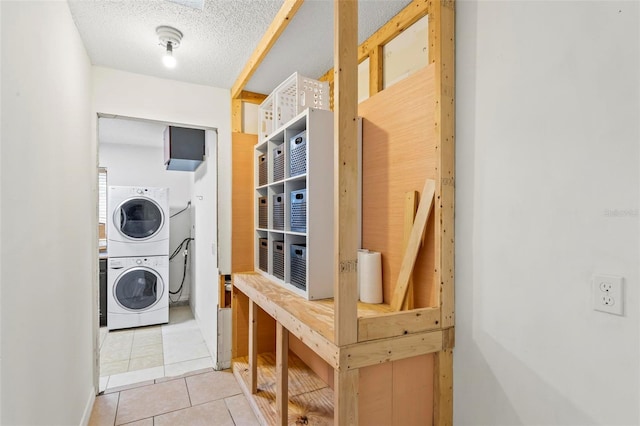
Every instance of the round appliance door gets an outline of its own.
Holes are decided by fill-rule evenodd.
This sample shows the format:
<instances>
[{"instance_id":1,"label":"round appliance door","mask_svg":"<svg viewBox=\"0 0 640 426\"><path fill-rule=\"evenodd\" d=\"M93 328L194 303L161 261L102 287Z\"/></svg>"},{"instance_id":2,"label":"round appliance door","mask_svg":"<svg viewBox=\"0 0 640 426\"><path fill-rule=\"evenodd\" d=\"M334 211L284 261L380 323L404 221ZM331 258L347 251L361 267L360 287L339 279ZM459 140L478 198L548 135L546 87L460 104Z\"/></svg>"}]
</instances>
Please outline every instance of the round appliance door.
<instances>
[{"instance_id":1,"label":"round appliance door","mask_svg":"<svg viewBox=\"0 0 640 426\"><path fill-rule=\"evenodd\" d=\"M136 267L128 270L119 277L114 284L113 292L116 302L122 307L131 311L143 311L152 307L161 299L164 291L164 287L163 280L157 272L151 269L144 267Z\"/></svg>"},{"instance_id":2,"label":"round appliance door","mask_svg":"<svg viewBox=\"0 0 640 426\"><path fill-rule=\"evenodd\" d=\"M156 235L162 228L164 224L164 215L161 208L155 201L145 198L133 198L122 203L114 213L114 221L117 225L117 228L122 235L132 240L141 241L149 239Z\"/></svg>"}]
</instances>

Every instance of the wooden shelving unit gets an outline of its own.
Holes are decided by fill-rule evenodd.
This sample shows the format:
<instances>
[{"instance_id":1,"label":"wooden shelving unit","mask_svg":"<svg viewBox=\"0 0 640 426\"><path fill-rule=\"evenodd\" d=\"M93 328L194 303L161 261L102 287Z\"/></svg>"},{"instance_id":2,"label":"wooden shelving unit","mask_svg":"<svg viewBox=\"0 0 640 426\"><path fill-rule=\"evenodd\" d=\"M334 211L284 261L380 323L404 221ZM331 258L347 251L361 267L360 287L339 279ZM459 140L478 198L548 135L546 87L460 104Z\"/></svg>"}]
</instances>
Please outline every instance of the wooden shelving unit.
<instances>
[{"instance_id":1,"label":"wooden shelving unit","mask_svg":"<svg viewBox=\"0 0 640 426\"><path fill-rule=\"evenodd\" d=\"M453 230L454 186L454 2L447 0L415 0L360 46L356 46L357 2L334 2L334 68L320 79L329 81L333 91L333 218L334 260L330 266L333 299L310 301L263 274L252 272L233 275L233 368L262 423L283 425L304 422L301 416L320 411L319 417L306 417L307 424L368 425L452 425L452 396L454 329L454 235ZM413 272L415 309L394 312L389 305L402 256L402 211L397 211L397 196L422 189L426 178L435 181L435 202ZM423 16L429 15L429 67L383 91L381 81L382 46ZM363 116L362 246L383 252L384 305L365 305L357 302L356 275L356 251L359 246L357 215L358 195L357 116ZM232 89L234 119L233 128L237 129L239 105L249 95L241 90L274 41L266 35ZM357 63L370 58L370 99L358 106L356 90ZM280 35L300 5L300 1L287 1L266 34Z\"/></svg>"},{"instance_id":2,"label":"wooden shelving unit","mask_svg":"<svg viewBox=\"0 0 640 426\"><path fill-rule=\"evenodd\" d=\"M264 274L294 292L310 300L316 300L331 297L333 292L332 275L334 244L332 233L326 231L333 229L333 148L332 144L333 112L308 108L274 131L255 147L255 259L256 271ZM290 168L292 147L296 137L304 132L304 140L300 145L305 151L305 173L292 173ZM291 221L292 199L293 193L304 190L305 215L304 228L296 229ZM304 264L304 277L294 275L292 246L302 247L304 258L296 258L295 262ZM282 248L281 275L277 276L274 253L276 241ZM267 227L261 226L259 200L266 201L267 211ZM281 198L282 218L276 219L274 212L275 197ZM260 166L266 166L267 182L260 182ZM261 270L260 256L267 256L266 270ZM278 155L280 173L275 173L276 151ZM267 242L266 247L260 247L261 240Z\"/></svg>"}]
</instances>

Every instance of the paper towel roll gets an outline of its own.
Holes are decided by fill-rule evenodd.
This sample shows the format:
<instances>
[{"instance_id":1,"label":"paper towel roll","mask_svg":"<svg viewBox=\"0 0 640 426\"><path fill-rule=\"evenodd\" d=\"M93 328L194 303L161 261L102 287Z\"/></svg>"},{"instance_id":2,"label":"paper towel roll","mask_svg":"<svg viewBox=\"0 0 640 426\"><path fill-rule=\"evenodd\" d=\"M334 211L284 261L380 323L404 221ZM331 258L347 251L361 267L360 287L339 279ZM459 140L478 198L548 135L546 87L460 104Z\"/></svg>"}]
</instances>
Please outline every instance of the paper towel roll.
<instances>
[{"instance_id":1,"label":"paper towel roll","mask_svg":"<svg viewBox=\"0 0 640 426\"><path fill-rule=\"evenodd\" d=\"M381 253L365 250L358 250L358 279L359 299L365 303L383 303L381 257Z\"/></svg>"}]
</instances>

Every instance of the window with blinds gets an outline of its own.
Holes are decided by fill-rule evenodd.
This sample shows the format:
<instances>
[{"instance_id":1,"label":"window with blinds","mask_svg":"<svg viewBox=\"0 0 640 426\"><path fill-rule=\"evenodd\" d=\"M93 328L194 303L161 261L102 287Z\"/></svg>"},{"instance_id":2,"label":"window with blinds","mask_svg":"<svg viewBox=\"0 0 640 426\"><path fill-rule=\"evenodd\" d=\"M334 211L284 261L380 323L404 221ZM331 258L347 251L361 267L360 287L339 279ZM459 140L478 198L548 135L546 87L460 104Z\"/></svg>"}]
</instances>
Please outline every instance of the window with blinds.
<instances>
[{"instance_id":1,"label":"window with blinds","mask_svg":"<svg viewBox=\"0 0 640 426\"><path fill-rule=\"evenodd\" d=\"M107 210L107 172L106 168L99 168L98 176L98 180L99 210L98 214L99 216L99 223L106 224Z\"/></svg>"}]
</instances>

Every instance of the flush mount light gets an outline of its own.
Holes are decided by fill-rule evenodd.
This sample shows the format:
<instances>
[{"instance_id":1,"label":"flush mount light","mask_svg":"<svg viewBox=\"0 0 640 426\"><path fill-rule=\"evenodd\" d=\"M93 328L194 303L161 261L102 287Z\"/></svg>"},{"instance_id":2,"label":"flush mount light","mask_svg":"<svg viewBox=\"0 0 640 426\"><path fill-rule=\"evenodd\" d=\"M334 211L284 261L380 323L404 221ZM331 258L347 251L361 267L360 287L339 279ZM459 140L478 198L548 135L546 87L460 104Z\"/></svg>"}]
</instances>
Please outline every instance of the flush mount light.
<instances>
[{"instance_id":1,"label":"flush mount light","mask_svg":"<svg viewBox=\"0 0 640 426\"><path fill-rule=\"evenodd\" d=\"M159 38L159 44L165 48L165 53L163 60L164 65L169 68L174 68L176 64L175 58L173 55L173 50L179 48L183 34L178 30L169 26L160 26L156 28L156 32Z\"/></svg>"}]
</instances>

